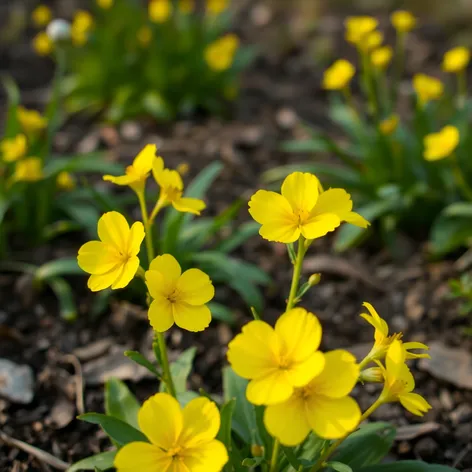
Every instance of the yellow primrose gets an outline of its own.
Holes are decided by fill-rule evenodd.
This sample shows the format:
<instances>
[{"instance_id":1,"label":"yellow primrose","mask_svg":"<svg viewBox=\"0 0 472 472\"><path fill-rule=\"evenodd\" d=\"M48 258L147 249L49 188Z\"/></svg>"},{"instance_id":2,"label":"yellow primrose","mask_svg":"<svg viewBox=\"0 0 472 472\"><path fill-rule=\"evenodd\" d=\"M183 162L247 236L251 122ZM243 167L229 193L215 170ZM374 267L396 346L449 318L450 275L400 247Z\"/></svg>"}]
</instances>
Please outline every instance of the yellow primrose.
<instances>
[{"instance_id":1,"label":"yellow primrose","mask_svg":"<svg viewBox=\"0 0 472 472\"><path fill-rule=\"evenodd\" d=\"M36 27L40 28L44 27L49 24L52 18L52 13L50 9L45 5L39 5L32 11L32 20Z\"/></svg>"},{"instance_id":2,"label":"yellow primrose","mask_svg":"<svg viewBox=\"0 0 472 472\"><path fill-rule=\"evenodd\" d=\"M72 22L71 29L71 38L74 45L81 46L87 42L88 34L92 28L94 23L92 15L88 12L84 10L78 10L75 15Z\"/></svg>"},{"instance_id":3,"label":"yellow primrose","mask_svg":"<svg viewBox=\"0 0 472 472\"><path fill-rule=\"evenodd\" d=\"M399 122L399 116L395 114L394 114L389 117L381 121L379 128L382 134L386 135L390 135L394 133L396 130L398 126Z\"/></svg>"},{"instance_id":4,"label":"yellow primrose","mask_svg":"<svg viewBox=\"0 0 472 472\"><path fill-rule=\"evenodd\" d=\"M182 197L183 193L184 185L180 174L175 170L171 170L164 167L164 160L159 156L154 162L152 169L153 175L157 183L160 187L160 194L156 208L161 208L170 204L178 211L191 213L199 215L201 211L205 209L206 205L202 200L194 198Z\"/></svg>"},{"instance_id":5,"label":"yellow primrose","mask_svg":"<svg viewBox=\"0 0 472 472\"><path fill-rule=\"evenodd\" d=\"M395 29L400 33L406 33L410 31L415 28L416 24L416 19L410 12L403 10L399 10L392 13L390 19L391 17L391 22Z\"/></svg>"},{"instance_id":6,"label":"yellow primrose","mask_svg":"<svg viewBox=\"0 0 472 472\"><path fill-rule=\"evenodd\" d=\"M115 211L104 213L98 222L98 233L99 241L90 241L81 246L78 253L78 264L80 268L91 275L88 280L88 287L94 292L108 288L117 289L126 287L134 277L140 264L138 256L142 242L145 236L143 223L135 222L130 228L124 216Z\"/></svg>"},{"instance_id":7,"label":"yellow primrose","mask_svg":"<svg viewBox=\"0 0 472 472\"><path fill-rule=\"evenodd\" d=\"M354 16L348 17L345 21L346 34L345 36L347 41L357 46L360 45L361 41L369 34L373 32L378 26L378 22L375 18L368 16Z\"/></svg>"},{"instance_id":8,"label":"yellow primrose","mask_svg":"<svg viewBox=\"0 0 472 472\"><path fill-rule=\"evenodd\" d=\"M120 176L104 175L103 180L111 182L117 185L125 186L129 186L137 193L143 192L146 180L149 175L156 157L156 145L147 144L135 158L132 164L126 167L125 175Z\"/></svg>"},{"instance_id":9,"label":"yellow primrose","mask_svg":"<svg viewBox=\"0 0 472 472\"><path fill-rule=\"evenodd\" d=\"M25 182L33 182L41 180L44 177L43 172L41 159L36 157L30 157L25 159L21 160L16 163L14 174L12 176L12 182L18 182L22 181Z\"/></svg>"},{"instance_id":10,"label":"yellow primrose","mask_svg":"<svg viewBox=\"0 0 472 472\"><path fill-rule=\"evenodd\" d=\"M423 416L431 407L427 401L420 395L413 392L415 386L415 382L412 374L405 362L406 358L406 354L405 347L398 341L393 341L387 352L385 368L379 362L379 366L382 369L385 381L384 387L379 400L383 403L386 403L399 401L403 407L413 414L419 416Z\"/></svg>"},{"instance_id":11,"label":"yellow primrose","mask_svg":"<svg viewBox=\"0 0 472 472\"><path fill-rule=\"evenodd\" d=\"M239 38L234 34L227 34L208 45L205 50L204 53L205 60L210 68L216 71L224 71L230 68L233 62L235 54L239 46Z\"/></svg>"},{"instance_id":12,"label":"yellow primrose","mask_svg":"<svg viewBox=\"0 0 472 472\"><path fill-rule=\"evenodd\" d=\"M303 442L311 431L323 439L334 439L341 438L358 427L361 416L360 408L354 399L349 396L359 377L359 368L353 355L347 351L337 350L324 354L325 364L321 373L313 378L305 387L296 388L292 396L284 402L268 406L265 411L264 422L268 432L286 446L295 446Z\"/></svg>"},{"instance_id":13,"label":"yellow primrose","mask_svg":"<svg viewBox=\"0 0 472 472\"><path fill-rule=\"evenodd\" d=\"M47 124L47 119L41 115L38 111L34 110L29 110L22 106L18 106L17 111L17 117L21 127L26 134L34 134L46 128Z\"/></svg>"},{"instance_id":14,"label":"yellow primrose","mask_svg":"<svg viewBox=\"0 0 472 472\"><path fill-rule=\"evenodd\" d=\"M364 39L361 40L359 44L361 48L367 51L370 51L374 49L379 47L383 42L384 38L383 33L377 30L375 30L365 36Z\"/></svg>"},{"instance_id":15,"label":"yellow primrose","mask_svg":"<svg viewBox=\"0 0 472 472\"><path fill-rule=\"evenodd\" d=\"M52 41L46 32L39 32L33 39L33 47L37 54L41 56L48 56L53 50L54 45Z\"/></svg>"},{"instance_id":16,"label":"yellow primrose","mask_svg":"<svg viewBox=\"0 0 472 472\"><path fill-rule=\"evenodd\" d=\"M172 13L172 4L170 0L151 0L149 4L148 11L149 17L152 22L159 23L163 23L168 20Z\"/></svg>"},{"instance_id":17,"label":"yellow primrose","mask_svg":"<svg viewBox=\"0 0 472 472\"><path fill-rule=\"evenodd\" d=\"M371 61L373 65L379 69L385 69L390 63L393 56L393 49L389 46L385 46L374 50L371 54Z\"/></svg>"},{"instance_id":18,"label":"yellow primrose","mask_svg":"<svg viewBox=\"0 0 472 472\"><path fill-rule=\"evenodd\" d=\"M218 15L220 14L227 8L228 4L228 0L207 0L206 5L206 11L211 14L214 15Z\"/></svg>"},{"instance_id":19,"label":"yellow primrose","mask_svg":"<svg viewBox=\"0 0 472 472\"><path fill-rule=\"evenodd\" d=\"M0 144L0 148L5 162L12 162L17 160L25 156L27 151L27 142L25 134L18 134L17 136L8 139L4 139Z\"/></svg>"},{"instance_id":20,"label":"yellow primrose","mask_svg":"<svg viewBox=\"0 0 472 472\"><path fill-rule=\"evenodd\" d=\"M375 342L373 347L370 352L365 358L371 361L384 358L387 351L391 344L395 341L400 341L403 335L402 333L396 333L389 336L389 328L387 322L381 318L373 306L369 302L364 302L363 305L368 310L369 314L363 312L360 316L372 326L374 327L374 338ZM427 358L431 357L425 353L419 353L409 352L413 349L429 350L428 346L422 343L416 342L408 342L402 344L406 352L407 359Z\"/></svg>"},{"instance_id":21,"label":"yellow primrose","mask_svg":"<svg viewBox=\"0 0 472 472\"><path fill-rule=\"evenodd\" d=\"M137 39L141 46L146 47L148 46L152 39L152 31L150 27L146 26L143 26L138 30L137 35Z\"/></svg>"},{"instance_id":22,"label":"yellow primrose","mask_svg":"<svg viewBox=\"0 0 472 472\"><path fill-rule=\"evenodd\" d=\"M57 175L56 180L56 184L60 189L65 190L71 190L76 187L76 183L74 178L69 172L65 171L62 171Z\"/></svg>"},{"instance_id":23,"label":"yellow primrose","mask_svg":"<svg viewBox=\"0 0 472 472\"><path fill-rule=\"evenodd\" d=\"M291 397L296 387L301 387L307 384L324 369L325 361L324 356L318 349L321 341L322 331L321 326L316 316L302 308L294 308L283 314L277 321L274 328L260 320L251 321L242 328L242 333L238 335L229 343L227 356L228 360L236 374L250 380L246 392L247 400L256 405L270 405L286 401Z\"/></svg>"},{"instance_id":24,"label":"yellow primrose","mask_svg":"<svg viewBox=\"0 0 472 472\"><path fill-rule=\"evenodd\" d=\"M154 330L161 332L168 330L174 323L183 329L195 332L204 330L211 323L211 312L206 304L214 297L214 288L210 279L205 273L198 269L189 269L182 273L181 268L177 260L171 254L164 254L155 258L151 263L149 269L145 274L145 279L148 290L153 300L149 308L148 315L150 323Z\"/></svg>"},{"instance_id":25,"label":"yellow primrose","mask_svg":"<svg viewBox=\"0 0 472 472\"><path fill-rule=\"evenodd\" d=\"M113 6L114 0L96 0L97 5L101 8L104 9L109 9Z\"/></svg>"},{"instance_id":26,"label":"yellow primrose","mask_svg":"<svg viewBox=\"0 0 472 472\"><path fill-rule=\"evenodd\" d=\"M353 205L349 195L345 190L337 188L322 191L320 182L316 176L308 173L295 172L286 177L282 185L280 194L271 191L259 190L252 197L249 203L249 212L254 219L262 225L259 232L262 237L270 241L289 243L296 241L302 235L309 240L321 237L334 230L344 221L366 229L369 224L362 216L352 211Z\"/></svg>"},{"instance_id":27,"label":"yellow primrose","mask_svg":"<svg viewBox=\"0 0 472 472\"><path fill-rule=\"evenodd\" d=\"M436 161L450 156L454 152L458 145L460 140L459 130L455 126L448 125L443 128L437 133L431 133L424 137L424 158L429 161Z\"/></svg>"},{"instance_id":28,"label":"yellow primrose","mask_svg":"<svg viewBox=\"0 0 472 472\"><path fill-rule=\"evenodd\" d=\"M158 393L145 401L138 413L138 420L139 428L150 442L142 442L136 441L128 443L119 450L114 460L114 466L118 472L220 472L228 460L228 454L223 443L215 439L220 427L220 414L215 403L204 397L199 397L192 400L182 409L177 400L167 393Z\"/></svg>"},{"instance_id":29,"label":"yellow primrose","mask_svg":"<svg viewBox=\"0 0 472 472\"><path fill-rule=\"evenodd\" d=\"M413 78L413 86L418 97L419 103L423 105L427 103L432 100L438 100L442 96L444 88L443 83L439 79L423 74L416 74Z\"/></svg>"},{"instance_id":30,"label":"yellow primrose","mask_svg":"<svg viewBox=\"0 0 472 472\"><path fill-rule=\"evenodd\" d=\"M470 50L465 47L456 47L446 52L443 59L442 68L447 72L454 73L458 73L464 70L468 65L470 61Z\"/></svg>"},{"instance_id":31,"label":"yellow primrose","mask_svg":"<svg viewBox=\"0 0 472 472\"><path fill-rule=\"evenodd\" d=\"M340 90L344 88L349 84L353 77L355 73L355 67L348 61L344 59L340 59L333 63L324 73L323 84L323 88L329 90Z\"/></svg>"},{"instance_id":32,"label":"yellow primrose","mask_svg":"<svg viewBox=\"0 0 472 472\"><path fill-rule=\"evenodd\" d=\"M195 0L179 0L178 7L179 11L185 14L191 13L194 10L195 6Z\"/></svg>"}]
</instances>

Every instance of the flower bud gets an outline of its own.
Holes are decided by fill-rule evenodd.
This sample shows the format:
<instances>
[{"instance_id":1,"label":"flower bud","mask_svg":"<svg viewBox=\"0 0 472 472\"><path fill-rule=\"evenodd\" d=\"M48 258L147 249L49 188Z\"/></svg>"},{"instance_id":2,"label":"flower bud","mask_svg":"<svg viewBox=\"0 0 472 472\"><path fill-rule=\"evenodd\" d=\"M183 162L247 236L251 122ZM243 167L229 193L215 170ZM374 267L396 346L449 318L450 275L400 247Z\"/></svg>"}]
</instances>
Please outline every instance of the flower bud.
<instances>
[{"instance_id":1,"label":"flower bud","mask_svg":"<svg viewBox=\"0 0 472 472\"><path fill-rule=\"evenodd\" d=\"M251 453L253 457L262 457L264 454L264 447L260 445L256 444L252 444L254 445L251 445Z\"/></svg>"},{"instance_id":2,"label":"flower bud","mask_svg":"<svg viewBox=\"0 0 472 472\"><path fill-rule=\"evenodd\" d=\"M309 277L308 282L309 286L312 287L320 283L321 279L321 273L314 273Z\"/></svg>"},{"instance_id":3,"label":"flower bud","mask_svg":"<svg viewBox=\"0 0 472 472\"><path fill-rule=\"evenodd\" d=\"M382 371L380 367L372 367L362 371L359 378L361 382L368 382L383 383L384 381L384 377Z\"/></svg>"},{"instance_id":4,"label":"flower bud","mask_svg":"<svg viewBox=\"0 0 472 472\"><path fill-rule=\"evenodd\" d=\"M55 19L48 25L46 31L48 36L53 42L57 42L64 41L70 39L71 30L70 23L63 19Z\"/></svg>"}]
</instances>

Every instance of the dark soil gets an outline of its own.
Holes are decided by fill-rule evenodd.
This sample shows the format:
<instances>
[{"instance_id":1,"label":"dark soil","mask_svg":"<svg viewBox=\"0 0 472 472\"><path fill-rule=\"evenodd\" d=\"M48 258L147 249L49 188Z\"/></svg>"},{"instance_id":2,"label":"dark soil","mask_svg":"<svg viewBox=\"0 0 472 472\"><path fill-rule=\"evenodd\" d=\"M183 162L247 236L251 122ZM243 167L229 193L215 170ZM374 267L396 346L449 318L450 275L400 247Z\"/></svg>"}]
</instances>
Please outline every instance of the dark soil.
<instances>
[{"instance_id":1,"label":"dark soil","mask_svg":"<svg viewBox=\"0 0 472 472\"><path fill-rule=\"evenodd\" d=\"M242 37L248 42L263 41L262 53L244 77L241 96L234 106L232 121L201 117L177 121L168 125L128 122L115 129L77 119L69 120L57 138L56 149L62 153L108 147L113 158L129 162L144 144L156 141L165 160L173 165L183 161L189 164L191 177L213 160L221 160L226 166L208 197L209 213L216 213L227 207L234 199L248 196L263 185L260 178L263 171L288 162L299 162L306 157L283 154L280 150L281 141L301 134L299 117L318 125L326 125L324 96L320 88L321 69L313 65L311 53L304 45L312 44L322 34L339 42L343 16L330 15L315 33L306 28L295 41L279 44L285 16L276 9L244 8L241 1L243 20ZM17 405L0 398L0 425L3 433L48 452L69 463L106 449L111 444L98 428L75 419L80 410L81 392L75 381L81 370L85 384L83 395L85 411L103 411L103 377L112 372L126 378L130 387L142 401L156 390L157 385L139 371L130 371L121 354L126 348L150 353L152 337L143 308L122 301L119 291L109 311L94 320L88 315L94 296L87 291L85 276L72 279L79 310L78 320L73 324L60 319L55 299L49 291L35 292L27 278L3 272L0 276L0 357L28 365L33 369L36 383L34 399L27 405ZM360 317L362 301L371 301L393 330L405 332L405 339L430 343L434 341L461 348L464 358L471 354L472 340L462 333L471 320L459 317L456 303L447 298L447 280L466 268L451 261L429 262L422 244L401 238L403 260L395 261L372 240L365 246L340 256L333 254L326 239L315 244L307 256L304 273L323 272L322 282L304 297L303 305L318 315L324 330L323 349L348 348L357 353L363 351L363 344L372 342L372 330ZM418 425L402 429L393 452L395 457L423 459L472 471L472 391L435 377L413 363L418 390L434 407L424 418L413 417L396 404L385 406L374 415L375 420L387 420L399 426ZM242 324L250 319L249 311L238 297L223 287L218 287L217 299L233 309L236 322L234 329L215 321L204 333L194 334L173 329L167 337L173 359L186 347L197 346L197 355L189 387L216 393L221 391L221 368L225 363L226 345ZM262 317L271 323L281 314L290 283L291 269L284 246L268 243L255 236L236 255L260 266L272 276L273 284L265 289L266 306ZM37 59L24 40L0 49L1 71L10 73L19 81L26 105L42 107L53 67L48 60ZM38 263L76 253L82 241L76 236L55 241L53 245L11 255L12 259ZM0 436L0 470L31 471L51 470L45 464L22 450L3 443ZM363 409L369 405L378 390L369 386L354 391ZM467 385L467 370L455 374L459 385ZM416 43L430 46L427 39L419 37ZM244 208L240 218L246 221L249 217ZM270 47L276 37L279 41L276 50Z\"/></svg>"}]
</instances>

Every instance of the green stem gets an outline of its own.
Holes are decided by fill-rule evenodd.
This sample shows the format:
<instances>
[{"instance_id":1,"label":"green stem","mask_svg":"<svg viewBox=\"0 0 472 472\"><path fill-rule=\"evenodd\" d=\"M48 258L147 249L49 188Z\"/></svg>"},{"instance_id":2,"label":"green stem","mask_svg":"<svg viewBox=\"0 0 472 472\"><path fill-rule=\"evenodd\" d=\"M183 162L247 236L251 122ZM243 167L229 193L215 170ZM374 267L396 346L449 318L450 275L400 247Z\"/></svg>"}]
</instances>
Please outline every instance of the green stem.
<instances>
[{"instance_id":1,"label":"green stem","mask_svg":"<svg viewBox=\"0 0 472 472\"><path fill-rule=\"evenodd\" d=\"M452 170L457 184L464 196L467 200L472 201L472 189L468 185L461 170L456 153L453 153L450 157L452 165Z\"/></svg>"},{"instance_id":2,"label":"green stem","mask_svg":"<svg viewBox=\"0 0 472 472\"><path fill-rule=\"evenodd\" d=\"M145 201L144 190L136 192L138 198L142 216L145 232L146 247L147 249L148 263L149 265L154 258L154 248L152 238L152 227L150 224Z\"/></svg>"},{"instance_id":3,"label":"green stem","mask_svg":"<svg viewBox=\"0 0 472 472\"><path fill-rule=\"evenodd\" d=\"M369 108L371 112L374 119L378 120L379 116L378 114L379 112L377 100L374 88L373 78L369 56L367 51L360 50L360 53L362 62L364 87L367 94L369 104Z\"/></svg>"},{"instance_id":4,"label":"green stem","mask_svg":"<svg viewBox=\"0 0 472 472\"><path fill-rule=\"evenodd\" d=\"M359 119L358 114L355 106L353 100L351 90L349 84L346 85L346 86L341 89L342 93L346 101L346 103L350 109L356 119Z\"/></svg>"},{"instance_id":5,"label":"green stem","mask_svg":"<svg viewBox=\"0 0 472 472\"><path fill-rule=\"evenodd\" d=\"M161 360L161 365L163 372L163 379L166 385L167 392L174 397L176 397L176 391L170 369L169 360L168 361L167 351L164 334L160 332L156 332L156 335L158 343Z\"/></svg>"},{"instance_id":6,"label":"green stem","mask_svg":"<svg viewBox=\"0 0 472 472\"><path fill-rule=\"evenodd\" d=\"M403 73L405 45L406 33L398 32L396 42L396 54L395 69L393 78L392 89L392 99L393 107L395 107L397 96L398 91L401 79Z\"/></svg>"},{"instance_id":7,"label":"green stem","mask_svg":"<svg viewBox=\"0 0 472 472\"><path fill-rule=\"evenodd\" d=\"M298 288L301 275L302 265L304 256L306 252L305 243L305 238L301 235L298 244L297 256L295 262L289 297L287 302L286 311L290 310L295 305Z\"/></svg>"},{"instance_id":8,"label":"green stem","mask_svg":"<svg viewBox=\"0 0 472 472\"><path fill-rule=\"evenodd\" d=\"M461 108L465 106L467 94L467 82L466 73L465 69L464 69L457 74L458 90L458 103Z\"/></svg>"},{"instance_id":9,"label":"green stem","mask_svg":"<svg viewBox=\"0 0 472 472\"><path fill-rule=\"evenodd\" d=\"M269 472L277 472L278 468L278 458L280 446L280 442L276 439L274 441L271 459Z\"/></svg>"}]
</instances>

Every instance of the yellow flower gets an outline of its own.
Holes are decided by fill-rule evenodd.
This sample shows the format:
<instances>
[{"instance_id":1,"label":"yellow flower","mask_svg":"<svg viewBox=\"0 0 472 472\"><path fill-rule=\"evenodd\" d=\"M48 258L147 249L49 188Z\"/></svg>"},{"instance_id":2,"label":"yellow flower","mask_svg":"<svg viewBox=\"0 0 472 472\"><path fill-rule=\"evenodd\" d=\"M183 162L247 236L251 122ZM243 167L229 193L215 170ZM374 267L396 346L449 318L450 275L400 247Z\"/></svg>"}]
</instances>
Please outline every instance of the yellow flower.
<instances>
[{"instance_id":1,"label":"yellow flower","mask_svg":"<svg viewBox=\"0 0 472 472\"><path fill-rule=\"evenodd\" d=\"M76 183L74 178L69 172L65 171L63 171L58 174L56 179L56 183L59 188L63 190L71 190L76 187Z\"/></svg>"},{"instance_id":2,"label":"yellow flower","mask_svg":"<svg viewBox=\"0 0 472 472\"><path fill-rule=\"evenodd\" d=\"M207 0L206 5L206 11L211 14L214 15L218 15L222 13L228 6L228 0Z\"/></svg>"},{"instance_id":3,"label":"yellow flower","mask_svg":"<svg viewBox=\"0 0 472 472\"><path fill-rule=\"evenodd\" d=\"M121 176L103 175L103 180L108 181L121 186L130 186L135 192L139 193L144 190L146 180L149 175L156 157L156 145L147 144L136 157L131 165L127 166L125 173L125 175Z\"/></svg>"},{"instance_id":4,"label":"yellow flower","mask_svg":"<svg viewBox=\"0 0 472 472\"><path fill-rule=\"evenodd\" d=\"M391 18L391 22L395 29L400 33L406 33L410 31L415 28L416 24L416 18L409 12L404 10L400 10L392 13Z\"/></svg>"},{"instance_id":5,"label":"yellow flower","mask_svg":"<svg viewBox=\"0 0 472 472\"><path fill-rule=\"evenodd\" d=\"M101 8L104 9L109 9L113 6L114 0L96 0L97 5Z\"/></svg>"},{"instance_id":6,"label":"yellow flower","mask_svg":"<svg viewBox=\"0 0 472 472\"><path fill-rule=\"evenodd\" d=\"M175 170L164 168L164 160L159 156L154 162L152 170L154 178L160 187L160 193L158 202L158 206L162 208L163 206L171 204L176 211L192 213L198 215L205 209L206 205L202 200L194 198L183 197L184 185L180 174Z\"/></svg>"},{"instance_id":7,"label":"yellow flower","mask_svg":"<svg viewBox=\"0 0 472 472\"><path fill-rule=\"evenodd\" d=\"M88 280L88 287L94 292L108 288L117 289L126 287L134 277L139 267L139 261L138 254L145 235L143 224L136 221L130 228L124 216L115 211L104 213L98 222L98 233L99 241L90 241L81 246L78 253L78 264L80 268L91 275Z\"/></svg>"},{"instance_id":8,"label":"yellow flower","mask_svg":"<svg viewBox=\"0 0 472 472\"><path fill-rule=\"evenodd\" d=\"M390 346L387 352L385 368L379 362L379 367L381 367L384 375L385 383L380 399L384 403L399 401L403 407L413 414L419 416L423 416L431 407L427 401L420 395L413 392L415 386L415 382L410 370L405 363L406 357L405 347L398 341L394 341Z\"/></svg>"},{"instance_id":9,"label":"yellow flower","mask_svg":"<svg viewBox=\"0 0 472 472\"><path fill-rule=\"evenodd\" d=\"M194 398L182 409L177 400L167 393L158 393L145 401L138 413L138 422L140 430L147 436L149 442L132 442L127 444L118 451L114 461L114 466L118 472L129 472L133 471L146 472L220 472L228 460L228 455L224 444L215 439L220 427L220 415L215 403L204 397Z\"/></svg>"},{"instance_id":10,"label":"yellow flower","mask_svg":"<svg viewBox=\"0 0 472 472\"><path fill-rule=\"evenodd\" d=\"M39 5L33 10L32 15L32 20L36 27L41 28L45 26L51 21L52 17L52 13L50 9L46 6L44 5Z\"/></svg>"},{"instance_id":11,"label":"yellow flower","mask_svg":"<svg viewBox=\"0 0 472 472\"><path fill-rule=\"evenodd\" d=\"M80 46L84 45L87 41L88 37L88 34L92 28L94 23L92 15L88 12L84 10L78 10L75 15L72 22L71 29L71 36L73 44Z\"/></svg>"},{"instance_id":12,"label":"yellow flower","mask_svg":"<svg viewBox=\"0 0 472 472\"><path fill-rule=\"evenodd\" d=\"M323 87L328 90L338 90L342 89L348 85L352 79L355 73L355 68L349 61L342 59L338 60L332 65L324 72Z\"/></svg>"},{"instance_id":13,"label":"yellow flower","mask_svg":"<svg viewBox=\"0 0 472 472\"><path fill-rule=\"evenodd\" d=\"M265 411L264 422L269 433L274 436L283 444L289 446L294 446L302 443L312 430L318 436L325 439L335 439L343 437L357 427L361 417L361 411L355 400L349 396L359 377L359 368L353 355L346 351L336 350L324 354L325 366L321 373L313 378L305 387L296 388L292 396L284 402L268 406Z\"/></svg>"},{"instance_id":14,"label":"yellow flower","mask_svg":"<svg viewBox=\"0 0 472 472\"><path fill-rule=\"evenodd\" d=\"M211 312L206 304L214 297L214 288L210 279L205 273L198 269L193 268L182 273L180 265L172 255L164 254L155 258L151 263L149 269L145 274L146 285L153 300L149 308L148 315L150 323L154 330L161 332L168 330L174 323L183 329L195 332L204 330L211 323Z\"/></svg>"},{"instance_id":15,"label":"yellow flower","mask_svg":"<svg viewBox=\"0 0 472 472\"><path fill-rule=\"evenodd\" d=\"M445 127L437 133L432 133L424 137L424 158L429 161L436 161L450 156L458 146L460 139L459 130L455 127L450 125Z\"/></svg>"},{"instance_id":16,"label":"yellow flower","mask_svg":"<svg viewBox=\"0 0 472 472\"><path fill-rule=\"evenodd\" d=\"M33 39L33 46L37 54L41 56L47 56L52 52L53 48L53 43L49 36L48 36L46 32L39 32Z\"/></svg>"},{"instance_id":17,"label":"yellow flower","mask_svg":"<svg viewBox=\"0 0 472 472\"><path fill-rule=\"evenodd\" d=\"M321 326L316 316L302 308L294 308L285 313L278 319L274 328L261 320L251 321L243 327L242 333L238 335L230 342L227 357L234 371L240 376L250 380L246 392L247 400L256 405L271 405L288 400L294 392L295 387L301 387L306 385L323 370L325 362L324 356L318 349L321 340L322 332Z\"/></svg>"},{"instance_id":18,"label":"yellow flower","mask_svg":"<svg viewBox=\"0 0 472 472\"><path fill-rule=\"evenodd\" d=\"M468 66L470 59L470 50L465 47L456 47L446 52L444 56L442 67L447 72L453 73L457 73L462 71Z\"/></svg>"},{"instance_id":19,"label":"yellow flower","mask_svg":"<svg viewBox=\"0 0 472 472\"><path fill-rule=\"evenodd\" d=\"M379 47L382 44L384 37L382 32L375 30L374 31L365 36L365 38L359 43L361 47L365 50L369 51Z\"/></svg>"},{"instance_id":20,"label":"yellow flower","mask_svg":"<svg viewBox=\"0 0 472 472\"><path fill-rule=\"evenodd\" d=\"M25 156L27 151L27 142L25 134L18 134L17 136L8 139L4 139L0 144L0 148L3 155L3 160L6 162L12 162L17 160Z\"/></svg>"},{"instance_id":21,"label":"yellow flower","mask_svg":"<svg viewBox=\"0 0 472 472\"><path fill-rule=\"evenodd\" d=\"M43 177L43 172L41 159L36 157L30 157L19 161L16 163L15 170L11 180L14 182L18 182L22 181L27 182L33 182L41 180Z\"/></svg>"},{"instance_id":22,"label":"yellow flower","mask_svg":"<svg viewBox=\"0 0 472 472\"><path fill-rule=\"evenodd\" d=\"M152 22L159 23L163 23L168 20L172 13L172 3L168 0L151 0L149 4L148 11L149 17Z\"/></svg>"},{"instance_id":23,"label":"yellow flower","mask_svg":"<svg viewBox=\"0 0 472 472\"><path fill-rule=\"evenodd\" d=\"M423 105L427 103L432 100L438 100L442 96L444 88L443 83L439 79L423 74L416 74L413 78L413 86L418 97L419 103Z\"/></svg>"},{"instance_id":24,"label":"yellow flower","mask_svg":"<svg viewBox=\"0 0 472 472\"><path fill-rule=\"evenodd\" d=\"M191 13L194 10L195 6L195 0L179 0L178 6L179 10L180 11L185 14Z\"/></svg>"},{"instance_id":25,"label":"yellow flower","mask_svg":"<svg viewBox=\"0 0 472 472\"><path fill-rule=\"evenodd\" d=\"M231 67L236 52L239 46L239 38L234 34L228 34L208 45L205 50L204 53L205 60L210 68L216 71L225 71Z\"/></svg>"},{"instance_id":26,"label":"yellow flower","mask_svg":"<svg viewBox=\"0 0 472 472\"><path fill-rule=\"evenodd\" d=\"M271 191L259 190L252 197L249 203L249 212L254 219L262 225L259 232L262 237L270 241L289 243L296 241L302 235L309 240L321 237L334 230L344 221L366 229L369 224L362 216L352 211L353 204L348 193L344 190L339 188L322 191L320 183L315 175L307 173L295 172L286 177L282 185L280 194Z\"/></svg>"},{"instance_id":27,"label":"yellow flower","mask_svg":"<svg viewBox=\"0 0 472 472\"><path fill-rule=\"evenodd\" d=\"M26 134L34 134L46 128L47 124L47 119L41 115L38 111L34 110L29 110L22 106L18 106L17 111L17 117L21 127Z\"/></svg>"},{"instance_id":28,"label":"yellow flower","mask_svg":"<svg viewBox=\"0 0 472 472\"><path fill-rule=\"evenodd\" d=\"M372 326L374 327L374 345L367 357L369 362L378 359L383 359L391 344L395 341L400 341L403 336L403 333L396 333L389 336L389 328L387 322L381 318L373 306L369 302L364 302L363 305L368 310L369 314L363 312L360 316ZM413 349L429 350L428 346L422 343L415 342L402 343L406 351L407 359L427 358L431 357L425 353L419 353L409 352Z\"/></svg>"},{"instance_id":29,"label":"yellow flower","mask_svg":"<svg viewBox=\"0 0 472 472\"><path fill-rule=\"evenodd\" d=\"M378 25L378 21L374 18L369 16L352 16L354 17L349 17L345 20L346 36L345 36L347 41L357 46L364 40L367 35L371 33L376 29Z\"/></svg>"},{"instance_id":30,"label":"yellow flower","mask_svg":"<svg viewBox=\"0 0 472 472\"><path fill-rule=\"evenodd\" d=\"M381 122L379 126L381 133L385 135L389 135L393 134L396 130L398 126L399 122L399 116L395 114L394 114L389 117L385 119Z\"/></svg>"},{"instance_id":31,"label":"yellow flower","mask_svg":"<svg viewBox=\"0 0 472 472\"><path fill-rule=\"evenodd\" d=\"M390 64L393 54L393 49L389 46L385 46L374 50L371 54L371 61L374 66L380 69L385 69Z\"/></svg>"},{"instance_id":32,"label":"yellow flower","mask_svg":"<svg viewBox=\"0 0 472 472\"><path fill-rule=\"evenodd\" d=\"M137 35L137 39L141 46L146 47L148 46L152 39L152 29L147 26L143 26L138 30Z\"/></svg>"}]
</instances>

